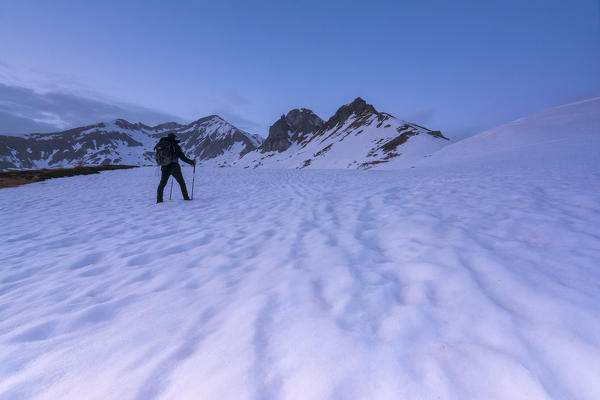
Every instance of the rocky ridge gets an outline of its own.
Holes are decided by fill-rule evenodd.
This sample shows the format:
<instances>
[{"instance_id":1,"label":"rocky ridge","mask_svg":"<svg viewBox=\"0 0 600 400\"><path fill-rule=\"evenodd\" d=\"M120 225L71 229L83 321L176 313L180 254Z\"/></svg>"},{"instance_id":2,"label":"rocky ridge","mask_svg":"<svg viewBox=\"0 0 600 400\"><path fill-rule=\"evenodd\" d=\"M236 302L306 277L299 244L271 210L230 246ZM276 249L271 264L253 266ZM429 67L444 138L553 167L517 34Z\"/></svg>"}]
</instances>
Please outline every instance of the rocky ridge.
<instances>
[{"instance_id":1,"label":"rocky ridge","mask_svg":"<svg viewBox=\"0 0 600 400\"><path fill-rule=\"evenodd\" d=\"M201 165L226 166L246 153L256 149L262 142L262 137L242 131L215 114L187 124L169 122L154 126L149 126L142 123L132 123L122 119L72 129L60 132L41 134L29 134L22 137L10 136L0 136L0 170L69 167L80 165L126 164L131 165L155 165L153 148L159 138L171 133L176 134L181 140L182 148L190 158L197 158Z\"/></svg>"},{"instance_id":2,"label":"rocky ridge","mask_svg":"<svg viewBox=\"0 0 600 400\"><path fill-rule=\"evenodd\" d=\"M325 122L308 109L296 109L283 116L270 127L268 137L258 149L247 154L233 165L249 168L267 167L272 168L351 168L366 169L383 166L393 160L396 166L398 157L407 162L429 155L450 142L440 131L434 131L396 118L390 114L378 111L360 97L352 102L342 106Z\"/></svg>"}]
</instances>

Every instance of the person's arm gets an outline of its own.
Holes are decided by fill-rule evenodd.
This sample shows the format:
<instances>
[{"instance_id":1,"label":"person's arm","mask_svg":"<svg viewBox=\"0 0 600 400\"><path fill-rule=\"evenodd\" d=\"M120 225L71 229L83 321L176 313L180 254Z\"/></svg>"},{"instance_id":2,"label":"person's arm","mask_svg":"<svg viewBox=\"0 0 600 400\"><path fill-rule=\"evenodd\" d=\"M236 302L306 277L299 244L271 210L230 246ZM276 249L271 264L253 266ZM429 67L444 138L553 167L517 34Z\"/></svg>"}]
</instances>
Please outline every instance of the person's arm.
<instances>
[{"instance_id":1,"label":"person's arm","mask_svg":"<svg viewBox=\"0 0 600 400\"><path fill-rule=\"evenodd\" d=\"M192 160L186 157L183 153L180 146L177 144L174 145L176 155L185 162L191 165L194 165L195 162Z\"/></svg>"}]
</instances>

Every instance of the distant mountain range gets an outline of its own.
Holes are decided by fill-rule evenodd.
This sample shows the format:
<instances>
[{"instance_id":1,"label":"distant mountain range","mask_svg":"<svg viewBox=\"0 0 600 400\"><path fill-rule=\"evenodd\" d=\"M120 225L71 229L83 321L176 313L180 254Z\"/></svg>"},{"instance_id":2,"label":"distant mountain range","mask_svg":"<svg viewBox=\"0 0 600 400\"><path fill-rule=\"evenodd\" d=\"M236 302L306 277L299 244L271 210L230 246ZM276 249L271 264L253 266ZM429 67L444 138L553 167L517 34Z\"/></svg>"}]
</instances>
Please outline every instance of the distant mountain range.
<instances>
[{"instance_id":1,"label":"distant mountain range","mask_svg":"<svg viewBox=\"0 0 600 400\"><path fill-rule=\"evenodd\" d=\"M171 133L176 134L181 141L182 147L190 158L194 158L217 165L226 165L260 146L263 140L260 136L242 131L216 115L212 115L185 125L171 122L149 127L142 123L134 124L122 119L76 128L61 132L42 134L28 134L23 137L7 136L0 136L0 169L22 169L64 167L82 165L120 164L135 165L154 165L154 156L153 149L158 139Z\"/></svg>"},{"instance_id":2,"label":"distant mountain range","mask_svg":"<svg viewBox=\"0 0 600 400\"><path fill-rule=\"evenodd\" d=\"M43 134L38 133L21 136L0 136L0 170L66 167L80 165L123 164L134 165L154 165L153 148L159 138L173 132L179 137L183 150L189 157L198 159L200 166L210 167L279 168L368 168L385 166L390 160L399 159L408 162L429 155L447 144L449 140L440 133L396 118L389 114L380 112L359 97L351 103L340 107L332 117L325 121L308 109L303 108L291 110L272 125L266 139L239 129L215 114L184 125L172 122L151 126L140 123L134 124L122 119L72 129L60 132Z\"/></svg>"}]
</instances>

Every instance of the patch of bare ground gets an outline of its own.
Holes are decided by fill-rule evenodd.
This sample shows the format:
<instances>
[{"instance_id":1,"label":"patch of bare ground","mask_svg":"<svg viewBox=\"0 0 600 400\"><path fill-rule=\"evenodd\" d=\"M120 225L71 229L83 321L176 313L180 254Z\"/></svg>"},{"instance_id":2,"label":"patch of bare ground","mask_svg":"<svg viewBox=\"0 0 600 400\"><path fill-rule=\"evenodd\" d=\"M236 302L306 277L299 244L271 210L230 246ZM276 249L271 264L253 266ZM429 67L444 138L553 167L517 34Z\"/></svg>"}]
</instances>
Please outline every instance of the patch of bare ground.
<instances>
[{"instance_id":1,"label":"patch of bare ground","mask_svg":"<svg viewBox=\"0 0 600 400\"><path fill-rule=\"evenodd\" d=\"M306 159L308 160L305 160L303 164L300 168L300 169L310 166L312 161L311 159Z\"/></svg>"},{"instance_id":2,"label":"patch of bare ground","mask_svg":"<svg viewBox=\"0 0 600 400\"><path fill-rule=\"evenodd\" d=\"M380 149L387 153L394 151L400 145L404 143L408 140L409 137L417 135L418 133L413 131L409 131L403 133L395 138L386 143L379 148Z\"/></svg>"},{"instance_id":3,"label":"patch of bare ground","mask_svg":"<svg viewBox=\"0 0 600 400\"><path fill-rule=\"evenodd\" d=\"M24 170L0 172L0 188L16 187L21 185L43 181L48 179L81 175L95 174L107 170L114 170L136 168L138 166L124 165L101 165L99 166L79 166L72 168L44 169L34 170Z\"/></svg>"},{"instance_id":4,"label":"patch of bare ground","mask_svg":"<svg viewBox=\"0 0 600 400\"><path fill-rule=\"evenodd\" d=\"M313 154L313 157L317 157L322 155L329 151L331 148L333 144L329 144L329 145L317 152L318 153Z\"/></svg>"},{"instance_id":5,"label":"patch of bare ground","mask_svg":"<svg viewBox=\"0 0 600 400\"><path fill-rule=\"evenodd\" d=\"M363 163L357 168L361 169L365 169L365 170L370 168L374 165L388 162L388 160L373 160L375 161L371 161Z\"/></svg>"}]
</instances>

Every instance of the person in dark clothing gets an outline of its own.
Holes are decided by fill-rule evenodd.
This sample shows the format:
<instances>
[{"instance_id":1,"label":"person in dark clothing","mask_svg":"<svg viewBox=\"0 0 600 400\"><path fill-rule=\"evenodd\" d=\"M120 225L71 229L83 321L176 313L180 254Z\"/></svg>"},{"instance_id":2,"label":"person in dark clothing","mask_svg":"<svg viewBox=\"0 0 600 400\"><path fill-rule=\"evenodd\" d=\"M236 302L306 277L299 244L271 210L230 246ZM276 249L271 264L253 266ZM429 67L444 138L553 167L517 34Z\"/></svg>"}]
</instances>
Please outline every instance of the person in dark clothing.
<instances>
[{"instance_id":1,"label":"person in dark clothing","mask_svg":"<svg viewBox=\"0 0 600 400\"><path fill-rule=\"evenodd\" d=\"M178 143L180 142L172 132L166 137L161 138L160 141L170 141L171 143L174 154L173 160L169 165L163 166L161 168L162 173L160 182L157 191L157 203L163 202L163 195L164 189L167 184L169 177L172 175L178 183L179 183L184 200L190 200L178 160L181 159L185 162L191 165L195 165L197 160L191 160L184 155Z\"/></svg>"}]
</instances>

